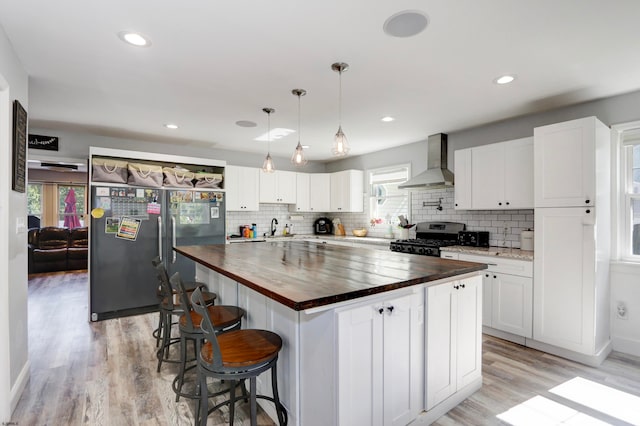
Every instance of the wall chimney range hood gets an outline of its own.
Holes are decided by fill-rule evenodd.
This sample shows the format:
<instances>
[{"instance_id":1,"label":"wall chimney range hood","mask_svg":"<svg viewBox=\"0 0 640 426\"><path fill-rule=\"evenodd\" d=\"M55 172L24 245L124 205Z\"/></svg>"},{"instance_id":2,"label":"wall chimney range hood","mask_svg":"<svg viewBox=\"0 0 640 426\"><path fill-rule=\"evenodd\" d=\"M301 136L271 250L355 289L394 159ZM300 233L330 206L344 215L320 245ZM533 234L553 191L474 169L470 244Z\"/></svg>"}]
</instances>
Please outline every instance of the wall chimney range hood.
<instances>
[{"instance_id":1,"label":"wall chimney range hood","mask_svg":"<svg viewBox=\"0 0 640 426\"><path fill-rule=\"evenodd\" d=\"M401 189L435 189L452 187L454 183L454 176L452 172L447 169L447 135L442 133L428 136L428 147L427 170L410 179L406 182L398 186Z\"/></svg>"}]
</instances>

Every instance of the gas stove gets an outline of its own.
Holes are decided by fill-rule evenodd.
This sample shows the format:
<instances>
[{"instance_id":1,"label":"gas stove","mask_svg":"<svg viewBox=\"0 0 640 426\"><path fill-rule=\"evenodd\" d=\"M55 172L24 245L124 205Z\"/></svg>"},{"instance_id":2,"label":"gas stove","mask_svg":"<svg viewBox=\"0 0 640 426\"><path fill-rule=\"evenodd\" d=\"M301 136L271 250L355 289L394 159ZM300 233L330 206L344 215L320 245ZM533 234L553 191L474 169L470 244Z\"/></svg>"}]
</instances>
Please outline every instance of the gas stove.
<instances>
[{"instance_id":1,"label":"gas stove","mask_svg":"<svg viewBox=\"0 0 640 426\"><path fill-rule=\"evenodd\" d=\"M466 229L463 223L448 222L424 222L416 224L416 239L397 240L390 243L390 251L414 254L440 257L440 247L455 245L458 243L458 232Z\"/></svg>"}]
</instances>

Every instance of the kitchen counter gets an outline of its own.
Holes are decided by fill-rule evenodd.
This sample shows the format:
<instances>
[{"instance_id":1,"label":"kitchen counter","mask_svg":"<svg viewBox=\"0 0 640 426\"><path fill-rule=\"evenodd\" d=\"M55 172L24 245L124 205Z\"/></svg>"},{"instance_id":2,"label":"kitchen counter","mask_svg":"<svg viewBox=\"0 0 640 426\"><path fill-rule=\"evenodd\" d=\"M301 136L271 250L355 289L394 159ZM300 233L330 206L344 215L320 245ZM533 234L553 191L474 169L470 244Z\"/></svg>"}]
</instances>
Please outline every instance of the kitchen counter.
<instances>
[{"instance_id":1,"label":"kitchen counter","mask_svg":"<svg viewBox=\"0 0 640 426\"><path fill-rule=\"evenodd\" d=\"M534 261L534 252L522 250L516 248L494 247L482 247L460 246L449 246L440 248L441 251L462 253L489 256L498 256L502 258L508 258L521 260Z\"/></svg>"},{"instance_id":2,"label":"kitchen counter","mask_svg":"<svg viewBox=\"0 0 640 426\"><path fill-rule=\"evenodd\" d=\"M258 244L236 244L176 247L176 251L204 266L296 311L328 305L411 286L466 274L486 269L486 265L482 264L449 260L426 256L415 256L392 252L386 252L363 248L343 247L297 240L292 237L282 237L291 241L269 241ZM351 237L333 237L346 239Z\"/></svg>"}]
</instances>

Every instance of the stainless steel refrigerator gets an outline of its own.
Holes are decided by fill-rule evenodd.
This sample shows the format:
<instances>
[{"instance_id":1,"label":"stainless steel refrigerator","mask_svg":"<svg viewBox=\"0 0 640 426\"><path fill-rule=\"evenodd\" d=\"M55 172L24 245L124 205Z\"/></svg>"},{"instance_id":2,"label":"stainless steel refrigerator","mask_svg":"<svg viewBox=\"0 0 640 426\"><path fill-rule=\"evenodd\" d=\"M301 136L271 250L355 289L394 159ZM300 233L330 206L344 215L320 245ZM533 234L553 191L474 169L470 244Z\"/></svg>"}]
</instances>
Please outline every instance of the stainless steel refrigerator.
<instances>
[{"instance_id":1,"label":"stainless steel refrigerator","mask_svg":"<svg viewBox=\"0 0 640 426\"><path fill-rule=\"evenodd\" d=\"M174 246L187 245L225 244L225 201L223 192L212 190L180 190L152 188L112 186L91 186L90 263L90 314L93 321L148 312L157 309L158 301L157 293L158 281L151 261L155 256L160 256L170 274L177 272L187 281L194 280L195 263L173 251Z\"/></svg>"}]
</instances>

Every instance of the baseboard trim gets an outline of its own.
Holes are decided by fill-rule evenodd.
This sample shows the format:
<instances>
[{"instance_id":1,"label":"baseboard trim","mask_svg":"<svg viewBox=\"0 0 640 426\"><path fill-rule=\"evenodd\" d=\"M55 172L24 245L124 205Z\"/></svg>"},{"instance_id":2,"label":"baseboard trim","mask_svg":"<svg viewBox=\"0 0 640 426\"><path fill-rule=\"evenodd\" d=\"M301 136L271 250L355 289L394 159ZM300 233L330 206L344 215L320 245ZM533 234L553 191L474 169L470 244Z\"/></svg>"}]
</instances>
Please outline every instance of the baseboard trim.
<instances>
[{"instance_id":1,"label":"baseboard trim","mask_svg":"<svg viewBox=\"0 0 640 426\"><path fill-rule=\"evenodd\" d=\"M526 346L545 352L575 361L589 366L596 367L600 366L602 363L612 351L612 344L610 340L603 347L600 351L593 355L589 355L569 350L541 342L529 339L526 339Z\"/></svg>"},{"instance_id":2,"label":"baseboard trim","mask_svg":"<svg viewBox=\"0 0 640 426\"><path fill-rule=\"evenodd\" d=\"M414 426L421 425L430 425L438 419L454 408L477 391L482 388L482 376L458 391L428 411L422 412L410 425Z\"/></svg>"},{"instance_id":3,"label":"baseboard trim","mask_svg":"<svg viewBox=\"0 0 640 426\"><path fill-rule=\"evenodd\" d=\"M628 339L623 337L612 337L613 346L613 350L626 354L640 357L640 341L632 339Z\"/></svg>"},{"instance_id":4,"label":"baseboard trim","mask_svg":"<svg viewBox=\"0 0 640 426\"><path fill-rule=\"evenodd\" d=\"M488 335L512 342L518 344L525 346L526 344L526 339L525 337L506 332L489 327L483 325L483 333Z\"/></svg>"},{"instance_id":5,"label":"baseboard trim","mask_svg":"<svg viewBox=\"0 0 640 426\"><path fill-rule=\"evenodd\" d=\"M10 412L13 413L27 384L30 377L30 360L27 360L16 380L15 383L10 392Z\"/></svg>"}]
</instances>

